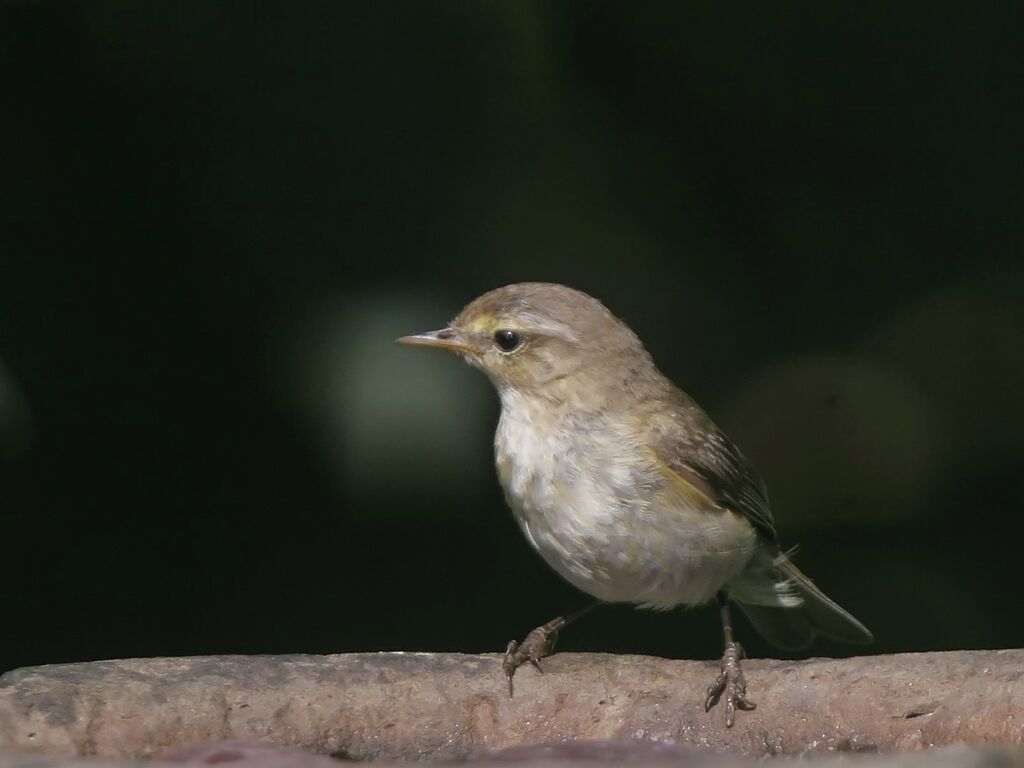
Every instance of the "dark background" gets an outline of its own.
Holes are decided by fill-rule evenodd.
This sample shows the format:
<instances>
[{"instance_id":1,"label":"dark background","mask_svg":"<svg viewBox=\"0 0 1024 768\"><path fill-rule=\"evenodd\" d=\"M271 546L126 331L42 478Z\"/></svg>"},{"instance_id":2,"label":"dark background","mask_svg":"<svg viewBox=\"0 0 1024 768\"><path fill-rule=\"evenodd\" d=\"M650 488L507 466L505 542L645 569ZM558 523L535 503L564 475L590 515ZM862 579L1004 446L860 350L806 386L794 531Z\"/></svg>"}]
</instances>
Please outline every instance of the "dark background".
<instances>
[{"instance_id":1,"label":"dark background","mask_svg":"<svg viewBox=\"0 0 1024 768\"><path fill-rule=\"evenodd\" d=\"M495 651L577 600L528 547L504 506L490 463L496 400L482 376L443 354L392 345L396 335L442 326L471 297L509 281L559 280L599 296L644 338L663 370L703 403L764 472L785 544L800 543L799 564L877 633L876 652L1012 646L1024 643L1019 583L1024 365L1021 4L915 3L508 3L6 3L0 16L3 155L0 237L0 667L97 658L216 653L334 652L378 649ZM656 614L609 606L564 634L560 648L713 658L719 653L719 626L711 609ZM775 653L741 626L750 653ZM823 643L817 654L859 651Z\"/></svg>"}]
</instances>

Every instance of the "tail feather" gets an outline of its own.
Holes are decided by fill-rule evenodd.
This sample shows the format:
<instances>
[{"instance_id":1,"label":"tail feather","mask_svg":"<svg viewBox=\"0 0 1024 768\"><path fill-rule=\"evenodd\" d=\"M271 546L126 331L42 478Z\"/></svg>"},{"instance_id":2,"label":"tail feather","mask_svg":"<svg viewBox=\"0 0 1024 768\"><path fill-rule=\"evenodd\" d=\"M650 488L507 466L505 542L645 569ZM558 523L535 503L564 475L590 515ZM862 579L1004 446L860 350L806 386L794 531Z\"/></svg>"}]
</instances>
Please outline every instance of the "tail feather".
<instances>
[{"instance_id":1,"label":"tail feather","mask_svg":"<svg viewBox=\"0 0 1024 768\"><path fill-rule=\"evenodd\" d=\"M738 602L740 608L761 635L774 647L792 651L804 649L812 643L817 634L813 626L800 608L784 608L750 604Z\"/></svg>"},{"instance_id":2,"label":"tail feather","mask_svg":"<svg viewBox=\"0 0 1024 768\"><path fill-rule=\"evenodd\" d=\"M743 611L762 635L772 644L785 649L798 649L809 645L817 635L849 643L864 644L873 642L873 635L861 622L827 596L783 554L774 559L773 565L787 583L779 592L797 596L800 604L792 607L784 607L779 603L771 604L759 599L745 601L743 586L734 596Z\"/></svg>"}]
</instances>

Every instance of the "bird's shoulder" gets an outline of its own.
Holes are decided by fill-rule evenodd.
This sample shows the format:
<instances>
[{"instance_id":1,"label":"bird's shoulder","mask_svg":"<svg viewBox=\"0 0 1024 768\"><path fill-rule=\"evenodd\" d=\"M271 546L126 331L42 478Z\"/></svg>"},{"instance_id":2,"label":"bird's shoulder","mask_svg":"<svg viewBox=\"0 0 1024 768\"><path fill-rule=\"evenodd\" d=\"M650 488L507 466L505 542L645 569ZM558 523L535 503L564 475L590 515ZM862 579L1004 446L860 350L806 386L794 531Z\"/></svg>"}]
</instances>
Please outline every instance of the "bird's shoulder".
<instances>
[{"instance_id":1,"label":"bird's shoulder","mask_svg":"<svg viewBox=\"0 0 1024 768\"><path fill-rule=\"evenodd\" d=\"M736 445L693 400L681 390L675 389L669 399L647 415L647 446L659 467L673 484L704 496L716 505L744 515L765 538L774 542L778 538L770 508L766 486L757 471Z\"/></svg>"}]
</instances>

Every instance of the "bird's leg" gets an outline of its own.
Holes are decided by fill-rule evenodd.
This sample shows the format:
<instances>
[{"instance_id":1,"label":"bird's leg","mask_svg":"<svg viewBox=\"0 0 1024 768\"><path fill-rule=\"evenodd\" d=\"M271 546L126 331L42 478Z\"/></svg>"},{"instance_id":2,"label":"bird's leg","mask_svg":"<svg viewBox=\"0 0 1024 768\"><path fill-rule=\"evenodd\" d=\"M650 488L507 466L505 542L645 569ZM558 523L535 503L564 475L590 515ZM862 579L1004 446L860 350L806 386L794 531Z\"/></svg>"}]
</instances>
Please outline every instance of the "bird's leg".
<instances>
[{"instance_id":1,"label":"bird's leg","mask_svg":"<svg viewBox=\"0 0 1024 768\"><path fill-rule=\"evenodd\" d=\"M704 705L705 711L709 711L725 693L726 727L733 727L736 709L748 711L753 709L757 706L746 698L746 685L740 662L743 655L743 650L740 644L733 639L730 610L725 592L719 592L716 597L719 607L723 626L724 644L724 651L721 663L721 670L714 682L708 686Z\"/></svg>"},{"instance_id":2,"label":"bird's leg","mask_svg":"<svg viewBox=\"0 0 1024 768\"><path fill-rule=\"evenodd\" d=\"M514 639L508 643L503 662L503 670L507 678L510 698L513 694L513 677L517 668L528 661L539 671L543 673L539 660L553 651L559 631L572 622L586 614L599 605L601 601L591 601L570 612L557 617L533 630L518 644Z\"/></svg>"}]
</instances>

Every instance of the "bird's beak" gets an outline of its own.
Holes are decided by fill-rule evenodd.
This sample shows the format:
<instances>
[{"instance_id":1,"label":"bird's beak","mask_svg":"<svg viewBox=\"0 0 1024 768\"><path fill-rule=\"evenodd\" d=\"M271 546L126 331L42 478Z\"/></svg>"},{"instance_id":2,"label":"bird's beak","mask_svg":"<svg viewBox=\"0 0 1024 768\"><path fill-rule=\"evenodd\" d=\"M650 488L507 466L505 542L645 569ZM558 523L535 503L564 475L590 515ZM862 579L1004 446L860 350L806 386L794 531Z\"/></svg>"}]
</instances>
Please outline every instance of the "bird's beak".
<instances>
[{"instance_id":1,"label":"bird's beak","mask_svg":"<svg viewBox=\"0 0 1024 768\"><path fill-rule=\"evenodd\" d=\"M462 354L477 352L476 348L466 340L463 334L451 327L439 330L406 336L396 339L397 343L410 345L436 347Z\"/></svg>"}]
</instances>

